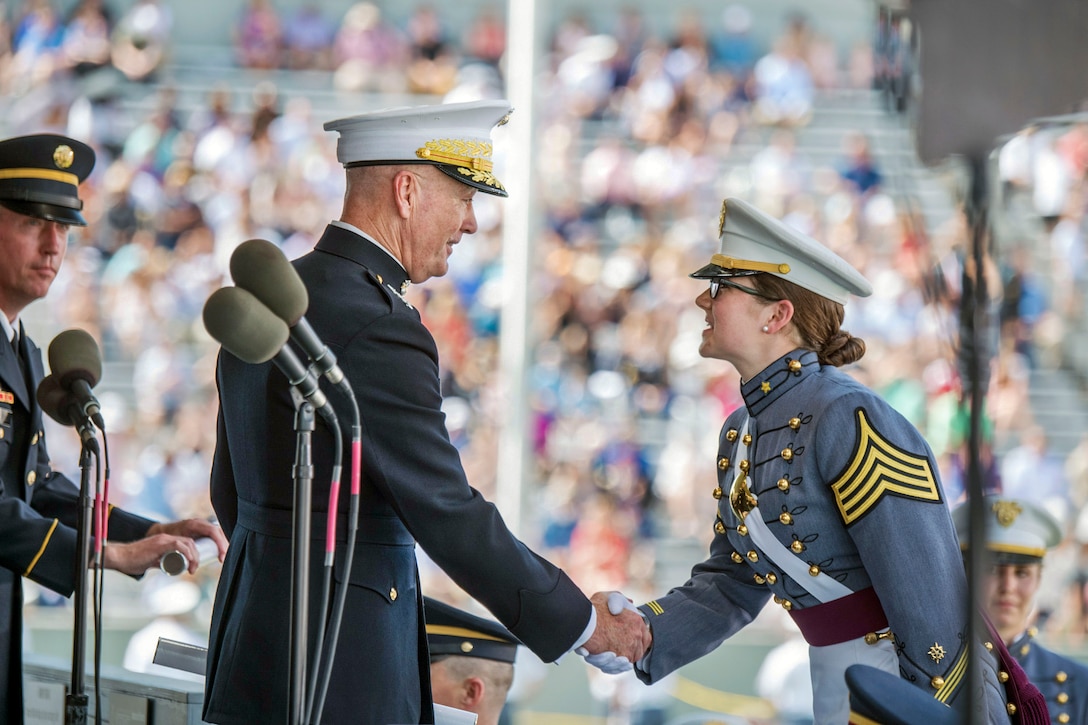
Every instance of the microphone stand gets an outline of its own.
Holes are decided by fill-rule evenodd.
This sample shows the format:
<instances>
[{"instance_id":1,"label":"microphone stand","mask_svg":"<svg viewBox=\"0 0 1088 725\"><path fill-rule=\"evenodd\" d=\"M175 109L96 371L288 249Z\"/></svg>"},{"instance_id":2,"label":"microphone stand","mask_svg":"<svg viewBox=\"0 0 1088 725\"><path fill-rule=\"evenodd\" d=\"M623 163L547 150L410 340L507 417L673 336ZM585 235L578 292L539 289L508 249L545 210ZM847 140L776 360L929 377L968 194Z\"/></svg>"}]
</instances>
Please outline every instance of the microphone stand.
<instances>
[{"instance_id":1,"label":"microphone stand","mask_svg":"<svg viewBox=\"0 0 1088 725\"><path fill-rule=\"evenodd\" d=\"M294 425L296 433L296 457L293 469L294 487L292 562L291 588L292 594L290 632L289 683L289 724L301 725L305 711L304 697L306 677L310 538L311 494L314 475L311 438L315 427L315 408L310 402L296 399L297 405Z\"/></svg>"},{"instance_id":2,"label":"microphone stand","mask_svg":"<svg viewBox=\"0 0 1088 725\"><path fill-rule=\"evenodd\" d=\"M77 538L78 552L75 564L76 572L74 593L75 609L75 621L73 631L73 657L70 688L66 698L65 725L85 725L87 720L88 698L85 692L85 656L87 609L87 572L90 564L92 504L89 492L89 483L92 452L97 455L97 439L85 436L80 456L81 480L79 499L79 515L77 525Z\"/></svg>"}]
</instances>

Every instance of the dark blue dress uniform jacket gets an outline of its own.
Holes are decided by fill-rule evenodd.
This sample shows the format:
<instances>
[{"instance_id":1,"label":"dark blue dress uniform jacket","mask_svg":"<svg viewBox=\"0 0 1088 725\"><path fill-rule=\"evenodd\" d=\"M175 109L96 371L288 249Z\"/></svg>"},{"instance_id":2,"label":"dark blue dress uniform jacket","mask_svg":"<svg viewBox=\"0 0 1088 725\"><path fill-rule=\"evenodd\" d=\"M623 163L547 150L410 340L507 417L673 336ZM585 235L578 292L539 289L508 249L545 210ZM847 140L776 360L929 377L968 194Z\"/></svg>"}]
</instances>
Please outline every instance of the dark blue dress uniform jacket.
<instances>
[{"instance_id":1,"label":"dark blue dress uniform jacket","mask_svg":"<svg viewBox=\"0 0 1088 725\"><path fill-rule=\"evenodd\" d=\"M22 356L28 366L29 382L24 378L8 341L0 334L0 531L0 676L7 685L0 697L0 712L5 723L22 723L22 576L66 596L72 595L76 584L75 567L77 551L78 487L66 477L52 470L45 443L42 411L35 397L37 386L44 377L40 349L28 338L21 334ZM111 540L128 541L143 537L153 521L113 508L108 522Z\"/></svg>"},{"instance_id":2,"label":"dark blue dress uniform jacket","mask_svg":"<svg viewBox=\"0 0 1088 725\"><path fill-rule=\"evenodd\" d=\"M1021 665L1028 677L1044 695L1052 724L1065 724L1088 723L1088 667L1044 648L1034 641L1035 632L1034 628L1009 645L1009 650Z\"/></svg>"},{"instance_id":3,"label":"dark blue dress uniform jacket","mask_svg":"<svg viewBox=\"0 0 1088 725\"><path fill-rule=\"evenodd\" d=\"M762 518L790 556L798 556L807 574L826 573L855 593L872 587L891 627L902 677L944 703L962 710L967 707L965 665L973 650L967 647L967 583L959 545L930 448L919 432L880 397L838 368L820 365L814 352L796 349L741 386L745 407L729 415L721 431L718 458L718 489L705 495L718 499L709 559L695 566L689 582L640 608L647 616L655 636L647 671L637 671L641 678L652 682L715 648L752 620L770 600L793 613L819 604L800 581L793 580L752 542L745 525L730 507L729 491L742 466L749 466L748 478ZM1004 699L992 657L984 657L985 682L990 714L1006 723ZM738 458L744 418L748 417L751 440L744 465Z\"/></svg>"},{"instance_id":4,"label":"dark blue dress uniform jacket","mask_svg":"<svg viewBox=\"0 0 1088 725\"><path fill-rule=\"evenodd\" d=\"M439 363L433 338L398 291L407 274L387 252L353 232L331 224L313 251L294 263L311 296L306 318L337 358L356 395L362 416L362 482L359 536L351 573L336 570L336 585L347 581L349 591L323 722L384 725L431 722L429 668L414 546L417 542L438 565L541 658L551 662L564 653L588 625L591 608L586 598L563 572L529 550L510 533L495 507L469 486L440 411ZM221 403L211 485L213 504L230 542L213 609L206 688L205 720L218 723L283 722L287 711L291 540L292 470L295 454L294 409L285 377L271 363L251 366L222 351L217 374ZM313 432L315 539L323 537L333 444L323 420ZM339 511L346 512L351 414L340 392L330 386L327 392L336 408L345 440L345 472ZM321 546L314 545L310 598L312 615L320 592Z\"/></svg>"}]
</instances>

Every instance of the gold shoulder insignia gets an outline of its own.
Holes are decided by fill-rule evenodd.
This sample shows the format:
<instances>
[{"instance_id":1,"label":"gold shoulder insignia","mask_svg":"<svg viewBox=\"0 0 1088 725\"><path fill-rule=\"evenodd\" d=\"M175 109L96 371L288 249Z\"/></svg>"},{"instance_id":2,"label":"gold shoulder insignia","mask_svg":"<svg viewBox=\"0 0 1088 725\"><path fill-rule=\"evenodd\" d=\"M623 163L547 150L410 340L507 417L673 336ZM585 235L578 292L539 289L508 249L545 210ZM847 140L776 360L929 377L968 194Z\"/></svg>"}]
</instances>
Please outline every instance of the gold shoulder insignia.
<instances>
[{"instance_id":1,"label":"gold shoulder insignia","mask_svg":"<svg viewBox=\"0 0 1088 725\"><path fill-rule=\"evenodd\" d=\"M860 408L856 411L859 427L859 434L854 453L842 475L831 484L843 520L847 526L863 517L886 493L926 501L941 501L935 478L928 459L899 449L886 440L868 421L864 409Z\"/></svg>"}]
</instances>

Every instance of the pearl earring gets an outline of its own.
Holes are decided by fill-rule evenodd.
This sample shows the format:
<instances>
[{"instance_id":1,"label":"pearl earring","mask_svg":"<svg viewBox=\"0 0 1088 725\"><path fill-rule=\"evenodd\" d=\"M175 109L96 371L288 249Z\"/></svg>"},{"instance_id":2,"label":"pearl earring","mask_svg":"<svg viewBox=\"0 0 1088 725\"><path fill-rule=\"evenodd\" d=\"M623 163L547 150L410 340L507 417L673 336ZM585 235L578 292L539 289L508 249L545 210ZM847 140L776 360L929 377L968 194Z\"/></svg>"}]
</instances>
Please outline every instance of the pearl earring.
<instances>
[{"instance_id":1,"label":"pearl earring","mask_svg":"<svg viewBox=\"0 0 1088 725\"><path fill-rule=\"evenodd\" d=\"M764 325L761 330L765 333L769 333L769 327L768 325Z\"/></svg>"}]
</instances>

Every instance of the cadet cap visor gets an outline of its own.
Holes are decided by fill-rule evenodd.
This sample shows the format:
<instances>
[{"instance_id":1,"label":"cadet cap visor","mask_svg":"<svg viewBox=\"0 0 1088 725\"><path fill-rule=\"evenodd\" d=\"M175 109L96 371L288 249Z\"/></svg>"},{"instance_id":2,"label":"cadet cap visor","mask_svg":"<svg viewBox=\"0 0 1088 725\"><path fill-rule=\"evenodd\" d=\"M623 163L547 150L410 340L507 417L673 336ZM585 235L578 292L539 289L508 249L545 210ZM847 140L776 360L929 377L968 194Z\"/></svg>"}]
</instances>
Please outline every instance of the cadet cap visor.
<instances>
[{"instance_id":1,"label":"cadet cap visor","mask_svg":"<svg viewBox=\"0 0 1088 725\"><path fill-rule=\"evenodd\" d=\"M1057 519L1043 507L1026 500L989 495L983 499L987 549L998 564L1021 564L1040 563L1045 556L1047 550L1058 545L1062 539L1062 529ZM970 513L968 504L961 504L952 513L961 548L964 552L969 549L969 525Z\"/></svg>"},{"instance_id":2,"label":"cadet cap visor","mask_svg":"<svg viewBox=\"0 0 1088 725\"><path fill-rule=\"evenodd\" d=\"M510 663L514 663L519 641L498 622L476 616L429 597L424 597L424 609L428 646L430 656L454 655L487 659Z\"/></svg>"},{"instance_id":3,"label":"cadet cap visor","mask_svg":"<svg viewBox=\"0 0 1088 725\"><path fill-rule=\"evenodd\" d=\"M96 163L93 149L86 144L64 136L52 134L37 134L0 140L0 205L23 215L76 226L86 226L87 222L80 212L84 206L78 195L79 184L87 178Z\"/></svg>"},{"instance_id":4,"label":"cadet cap visor","mask_svg":"<svg viewBox=\"0 0 1088 725\"><path fill-rule=\"evenodd\" d=\"M863 297L872 294L872 286L864 276L843 259L818 242L740 199L728 198L722 204L719 229L720 239L720 253L713 255L710 263L691 274L691 278L706 279L717 277L748 276L760 273L772 274L840 304L846 304L851 294Z\"/></svg>"},{"instance_id":5,"label":"cadet cap visor","mask_svg":"<svg viewBox=\"0 0 1088 725\"><path fill-rule=\"evenodd\" d=\"M493 146L490 136L492 128L506 123L513 109L506 100L391 108L324 123L324 130L338 132L337 158L346 167L365 165L392 165L422 163L434 165L453 178L486 193L503 197L508 196L506 189L493 173Z\"/></svg>"},{"instance_id":6,"label":"cadet cap visor","mask_svg":"<svg viewBox=\"0 0 1088 725\"><path fill-rule=\"evenodd\" d=\"M849 725L917 725L922 722L928 725L959 725L961 719L957 712L925 691L895 674L865 664L855 664L846 668L845 677L849 693L850 712Z\"/></svg>"}]
</instances>

